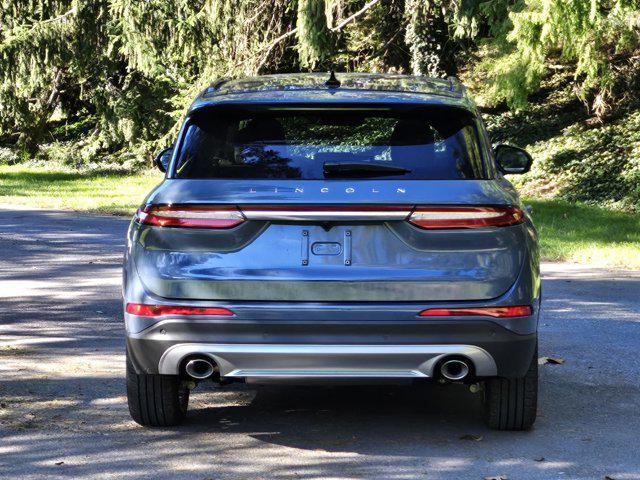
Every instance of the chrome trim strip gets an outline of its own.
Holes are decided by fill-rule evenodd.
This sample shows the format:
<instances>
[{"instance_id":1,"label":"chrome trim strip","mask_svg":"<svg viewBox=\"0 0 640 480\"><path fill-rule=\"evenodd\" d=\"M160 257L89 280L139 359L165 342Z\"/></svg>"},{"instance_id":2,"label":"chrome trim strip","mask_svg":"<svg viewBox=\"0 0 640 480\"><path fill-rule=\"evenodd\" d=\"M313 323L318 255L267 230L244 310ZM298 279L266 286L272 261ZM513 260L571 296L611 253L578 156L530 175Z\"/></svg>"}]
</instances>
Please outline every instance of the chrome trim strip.
<instances>
[{"instance_id":1,"label":"chrome trim strip","mask_svg":"<svg viewBox=\"0 0 640 480\"><path fill-rule=\"evenodd\" d=\"M450 355L460 355L468 358L473 363L477 376L497 376L497 366L490 354L480 347L469 345L358 345L244 344L208 344L188 343L174 345L164 352L159 362L159 374L177 375L180 364L185 357L196 354L208 356L217 363L221 376L233 377L318 378L347 377L352 378L363 377L396 378L433 377L436 364L443 358Z\"/></svg>"},{"instance_id":2,"label":"chrome trim strip","mask_svg":"<svg viewBox=\"0 0 640 480\"><path fill-rule=\"evenodd\" d=\"M254 369L250 370L236 370L231 374L225 375L228 377L242 377L279 378L425 378L426 376L420 372L416 371L394 370L386 370L382 371L376 370L367 371L363 370L303 370L296 369L281 370Z\"/></svg>"},{"instance_id":3,"label":"chrome trim strip","mask_svg":"<svg viewBox=\"0 0 640 480\"><path fill-rule=\"evenodd\" d=\"M362 210L338 211L322 210L317 210L300 211L292 210L241 210L247 220L264 220L299 221L316 221L337 220L341 221L362 220L406 220L411 212L410 209L399 211L372 211Z\"/></svg>"}]
</instances>

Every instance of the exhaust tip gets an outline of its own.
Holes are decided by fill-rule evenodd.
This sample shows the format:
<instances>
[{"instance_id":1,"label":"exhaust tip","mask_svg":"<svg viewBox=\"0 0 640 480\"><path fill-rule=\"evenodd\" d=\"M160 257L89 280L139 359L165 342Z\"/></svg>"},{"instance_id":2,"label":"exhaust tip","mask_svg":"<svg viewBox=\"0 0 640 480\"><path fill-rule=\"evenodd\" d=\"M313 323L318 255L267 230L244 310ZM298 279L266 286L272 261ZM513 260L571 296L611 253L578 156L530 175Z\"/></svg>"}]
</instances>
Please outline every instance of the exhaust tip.
<instances>
[{"instance_id":1,"label":"exhaust tip","mask_svg":"<svg viewBox=\"0 0 640 480\"><path fill-rule=\"evenodd\" d=\"M443 377L449 380L454 381L458 381L463 379L467 377L470 371L470 367L467 361L456 359L453 359L446 361L441 365L440 372Z\"/></svg>"},{"instance_id":2,"label":"exhaust tip","mask_svg":"<svg viewBox=\"0 0 640 480\"><path fill-rule=\"evenodd\" d=\"M214 373L215 369L213 364L209 360L197 358L198 359L192 359L187 362L185 366L185 372L191 377L195 379L201 380L205 379L209 377Z\"/></svg>"}]
</instances>

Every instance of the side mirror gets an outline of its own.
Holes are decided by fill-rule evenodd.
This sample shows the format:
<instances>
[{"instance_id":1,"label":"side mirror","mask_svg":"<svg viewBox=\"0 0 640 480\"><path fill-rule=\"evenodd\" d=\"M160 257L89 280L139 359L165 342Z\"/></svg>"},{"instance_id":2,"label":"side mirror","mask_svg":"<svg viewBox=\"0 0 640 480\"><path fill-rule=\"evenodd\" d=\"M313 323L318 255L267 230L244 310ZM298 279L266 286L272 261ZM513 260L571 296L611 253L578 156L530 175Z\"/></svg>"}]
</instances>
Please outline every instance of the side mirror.
<instances>
[{"instance_id":1,"label":"side mirror","mask_svg":"<svg viewBox=\"0 0 640 480\"><path fill-rule=\"evenodd\" d=\"M503 173L508 174L524 174L530 170L533 160L530 154L523 149L516 147L502 144L495 147L494 150L497 162Z\"/></svg>"},{"instance_id":2,"label":"side mirror","mask_svg":"<svg viewBox=\"0 0 640 480\"><path fill-rule=\"evenodd\" d=\"M165 173L168 169L171 158L173 154L173 147L169 147L162 150L158 153L154 159L154 164L161 172Z\"/></svg>"}]
</instances>

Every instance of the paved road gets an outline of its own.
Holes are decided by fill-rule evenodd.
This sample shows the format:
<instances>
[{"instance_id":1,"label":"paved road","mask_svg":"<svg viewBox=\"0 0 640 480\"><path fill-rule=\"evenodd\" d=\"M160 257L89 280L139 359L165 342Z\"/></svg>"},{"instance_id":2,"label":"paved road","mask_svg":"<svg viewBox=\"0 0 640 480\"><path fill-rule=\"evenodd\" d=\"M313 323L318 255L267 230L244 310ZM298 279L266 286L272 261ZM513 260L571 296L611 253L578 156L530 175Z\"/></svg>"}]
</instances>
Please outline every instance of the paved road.
<instances>
[{"instance_id":1,"label":"paved road","mask_svg":"<svg viewBox=\"0 0 640 480\"><path fill-rule=\"evenodd\" d=\"M151 478L155 479L288 478L480 479L501 474L516 479L640 479L640 291L640 273L611 272L558 264L544 265L545 302L541 330L540 355L562 357L566 364L542 366L539 419L534 430L526 433L489 432L481 423L479 398L463 388L451 388L259 387L237 386L219 392L212 386L194 395L187 423L179 428L156 430L142 429L129 419L124 396L123 327L120 318L120 265L126 221L119 218L50 211L0 210L0 478Z\"/></svg>"}]
</instances>

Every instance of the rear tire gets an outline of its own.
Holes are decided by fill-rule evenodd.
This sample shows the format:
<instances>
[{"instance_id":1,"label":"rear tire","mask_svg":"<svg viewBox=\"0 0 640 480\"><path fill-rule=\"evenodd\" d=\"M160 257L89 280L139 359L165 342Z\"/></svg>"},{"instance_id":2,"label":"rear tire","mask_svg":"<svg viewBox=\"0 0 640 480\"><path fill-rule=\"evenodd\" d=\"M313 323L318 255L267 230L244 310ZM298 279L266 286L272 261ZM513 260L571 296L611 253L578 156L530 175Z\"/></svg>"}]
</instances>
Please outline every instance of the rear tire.
<instances>
[{"instance_id":1,"label":"rear tire","mask_svg":"<svg viewBox=\"0 0 640 480\"><path fill-rule=\"evenodd\" d=\"M177 375L143 374L136 374L127 351L126 373L127 381L127 397L130 414L134 421L143 426L160 427L177 425L185 418L189 397L189 391Z\"/></svg>"},{"instance_id":2,"label":"rear tire","mask_svg":"<svg viewBox=\"0 0 640 480\"><path fill-rule=\"evenodd\" d=\"M486 424L492 429L499 430L514 431L529 430L535 421L537 413L538 381L538 351L536 346L532 360L526 375L520 378L494 378L486 380L484 384L484 416Z\"/></svg>"}]
</instances>

